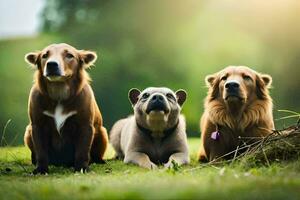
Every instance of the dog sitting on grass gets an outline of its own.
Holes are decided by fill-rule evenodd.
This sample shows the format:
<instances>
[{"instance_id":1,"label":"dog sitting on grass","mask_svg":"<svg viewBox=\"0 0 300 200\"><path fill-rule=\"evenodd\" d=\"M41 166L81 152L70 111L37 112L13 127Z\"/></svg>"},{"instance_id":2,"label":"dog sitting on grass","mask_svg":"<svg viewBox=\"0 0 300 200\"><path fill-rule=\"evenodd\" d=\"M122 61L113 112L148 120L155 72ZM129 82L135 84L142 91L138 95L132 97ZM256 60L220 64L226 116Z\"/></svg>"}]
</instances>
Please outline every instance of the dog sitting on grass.
<instances>
[{"instance_id":1,"label":"dog sitting on grass","mask_svg":"<svg viewBox=\"0 0 300 200\"><path fill-rule=\"evenodd\" d=\"M102 117L98 107L91 87L89 83L90 79L86 71L96 60L97 56L94 52L82 50L78 50L67 44L53 44L40 51L29 53L25 56L25 60L36 69L34 81L29 98L29 111L30 123L27 127L24 138L25 144L30 148L32 161L36 168L33 172L35 174L39 173L42 174L48 173L48 164L58 165L74 166L75 171L87 171L90 162L103 163L103 156L107 146L108 138L106 130L102 124Z\"/></svg>"},{"instance_id":2,"label":"dog sitting on grass","mask_svg":"<svg viewBox=\"0 0 300 200\"><path fill-rule=\"evenodd\" d=\"M206 82L209 88L208 94L205 100L205 110L200 122L201 130L201 145L199 155L199 161L212 161L218 158L226 159L231 158L233 154L225 156L227 154L234 151L242 142L251 143L257 138L269 135L274 129L273 117L272 110L273 104L268 90L271 85L272 79L269 75L259 73L247 67L241 66L238 67L230 66L212 75L206 76Z\"/></svg>"},{"instance_id":3,"label":"dog sitting on grass","mask_svg":"<svg viewBox=\"0 0 300 200\"><path fill-rule=\"evenodd\" d=\"M115 150L118 158L123 159L125 163L133 163L145 168L152 169L156 169L158 164L164 164L165 167L171 167L176 163L180 165L189 163L189 158L186 131L186 126L184 117L180 114L181 108L186 99L186 92L183 90L179 90L175 92L167 88L160 88L150 87L141 92L137 89L131 89L129 92L129 98L134 110L134 115L116 122L110 133L110 137L111 143Z\"/></svg>"}]
</instances>

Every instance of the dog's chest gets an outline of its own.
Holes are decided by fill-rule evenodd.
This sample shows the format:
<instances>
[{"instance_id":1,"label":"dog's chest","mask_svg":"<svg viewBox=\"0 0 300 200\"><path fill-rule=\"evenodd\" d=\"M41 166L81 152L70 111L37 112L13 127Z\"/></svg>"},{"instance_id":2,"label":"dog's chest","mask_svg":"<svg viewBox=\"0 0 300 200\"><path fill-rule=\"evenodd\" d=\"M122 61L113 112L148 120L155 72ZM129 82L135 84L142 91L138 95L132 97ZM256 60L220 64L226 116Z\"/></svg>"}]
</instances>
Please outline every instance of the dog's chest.
<instances>
[{"instance_id":1,"label":"dog's chest","mask_svg":"<svg viewBox=\"0 0 300 200\"><path fill-rule=\"evenodd\" d=\"M57 104L57 105L54 110L55 111L51 111L53 112L46 110L42 113L45 115L53 118L58 132L59 134L62 127L63 127L67 119L72 116L78 113L76 112L78 111L72 111L66 112L65 113L64 108L61 104Z\"/></svg>"},{"instance_id":2,"label":"dog's chest","mask_svg":"<svg viewBox=\"0 0 300 200\"><path fill-rule=\"evenodd\" d=\"M154 139L150 145L149 146L148 151L147 153L150 158L151 161L158 164L165 163L167 162L169 157L169 153L168 144L167 144L161 139Z\"/></svg>"}]
</instances>

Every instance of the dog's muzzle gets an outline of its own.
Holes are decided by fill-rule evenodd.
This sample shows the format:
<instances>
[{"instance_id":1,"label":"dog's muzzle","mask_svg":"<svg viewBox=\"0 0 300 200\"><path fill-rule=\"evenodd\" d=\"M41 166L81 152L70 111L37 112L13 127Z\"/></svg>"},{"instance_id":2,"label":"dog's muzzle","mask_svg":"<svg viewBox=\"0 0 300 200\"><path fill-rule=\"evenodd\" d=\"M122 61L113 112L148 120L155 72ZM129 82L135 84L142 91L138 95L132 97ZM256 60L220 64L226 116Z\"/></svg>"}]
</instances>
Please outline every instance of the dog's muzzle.
<instances>
[{"instance_id":1,"label":"dog's muzzle","mask_svg":"<svg viewBox=\"0 0 300 200\"><path fill-rule=\"evenodd\" d=\"M60 67L58 63L54 61L51 61L47 63L45 73L44 75L47 77L56 76L62 76L62 73Z\"/></svg>"},{"instance_id":2,"label":"dog's muzzle","mask_svg":"<svg viewBox=\"0 0 300 200\"><path fill-rule=\"evenodd\" d=\"M227 81L224 86L225 88L226 93L225 100L227 100L233 98L242 99L240 95L240 84L239 82L234 80L229 80L231 81Z\"/></svg>"},{"instance_id":3,"label":"dog's muzzle","mask_svg":"<svg viewBox=\"0 0 300 200\"><path fill-rule=\"evenodd\" d=\"M151 99L150 98L146 111L147 115L148 114L152 111L164 111L164 113L168 113L169 111L168 106L167 108L167 104L164 97L162 95L158 94L154 95L153 95Z\"/></svg>"}]
</instances>

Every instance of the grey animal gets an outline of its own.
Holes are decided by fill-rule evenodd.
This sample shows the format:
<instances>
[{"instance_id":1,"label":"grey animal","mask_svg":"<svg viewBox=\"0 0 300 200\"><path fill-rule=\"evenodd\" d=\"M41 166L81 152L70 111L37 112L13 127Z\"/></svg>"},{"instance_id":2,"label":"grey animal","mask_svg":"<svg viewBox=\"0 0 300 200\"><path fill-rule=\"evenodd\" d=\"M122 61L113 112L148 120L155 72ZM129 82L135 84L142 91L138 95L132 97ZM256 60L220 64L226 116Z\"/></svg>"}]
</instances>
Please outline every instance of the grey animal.
<instances>
[{"instance_id":1,"label":"grey animal","mask_svg":"<svg viewBox=\"0 0 300 200\"><path fill-rule=\"evenodd\" d=\"M141 91L135 88L130 90L128 96L134 110L134 115L128 117L120 120L115 123L110 133L110 140L112 145L116 152L116 156L120 159L123 159L125 163L133 163L145 168L152 169L157 168L157 165L162 164L168 168L176 164L180 165L189 163L189 156L186 132L186 125L184 116L180 114L181 108L186 99L186 92L183 90L179 90L175 92L168 88L160 87L150 87L141 92Z\"/></svg>"}]
</instances>

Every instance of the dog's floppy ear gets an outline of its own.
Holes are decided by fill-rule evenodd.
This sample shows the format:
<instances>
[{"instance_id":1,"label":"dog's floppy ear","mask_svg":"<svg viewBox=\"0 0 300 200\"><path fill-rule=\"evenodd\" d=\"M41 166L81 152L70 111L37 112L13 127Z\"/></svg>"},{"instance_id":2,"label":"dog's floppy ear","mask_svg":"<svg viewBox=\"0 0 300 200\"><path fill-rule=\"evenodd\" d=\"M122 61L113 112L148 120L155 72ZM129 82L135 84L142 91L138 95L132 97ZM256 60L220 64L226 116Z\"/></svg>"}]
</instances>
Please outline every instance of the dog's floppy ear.
<instances>
[{"instance_id":1,"label":"dog's floppy ear","mask_svg":"<svg viewBox=\"0 0 300 200\"><path fill-rule=\"evenodd\" d=\"M38 60L40 55L40 52L38 51L36 52L31 52L26 54L24 58L26 62L34 68L36 68L37 64L38 64Z\"/></svg>"},{"instance_id":2,"label":"dog's floppy ear","mask_svg":"<svg viewBox=\"0 0 300 200\"><path fill-rule=\"evenodd\" d=\"M185 90L181 89L180 89L175 92L177 99L178 104L181 106L183 105L183 104L186 100L187 94Z\"/></svg>"},{"instance_id":3,"label":"dog's floppy ear","mask_svg":"<svg viewBox=\"0 0 300 200\"><path fill-rule=\"evenodd\" d=\"M271 86L272 82L272 77L270 75L264 74L257 74L256 79L256 89L258 98L263 99L267 98L268 94L268 90Z\"/></svg>"},{"instance_id":4,"label":"dog's floppy ear","mask_svg":"<svg viewBox=\"0 0 300 200\"><path fill-rule=\"evenodd\" d=\"M141 92L140 90L136 88L132 88L132 90L131 88L128 94L129 99L132 105L135 105L136 104L138 100L138 96L139 96Z\"/></svg>"},{"instance_id":5,"label":"dog's floppy ear","mask_svg":"<svg viewBox=\"0 0 300 200\"><path fill-rule=\"evenodd\" d=\"M214 82L216 78L216 75L214 74L210 75L207 75L205 78L206 85L209 87L212 87Z\"/></svg>"},{"instance_id":6,"label":"dog's floppy ear","mask_svg":"<svg viewBox=\"0 0 300 200\"><path fill-rule=\"evenodd\" d=\"M217 74L213 74L211 75L207 75L205 78L206 85L209 87L209 91L208 95L210 100L213 100L219 96L219 80L218 76L220 75Z\"/></svg>"},{"instance_id":7,"label":"dog's floppy ear","mask_svg":"<svg viewBox=\"0 0 300 200\"><path fill-rule=\"evenodd\" d=\"M83 64L84 69L85 68L88 68L93 65L94 65L95 61L96 63L97 58L97 54L95 52L86 50L79 50L79 56Z\"/></svg>"}]
</instances>

